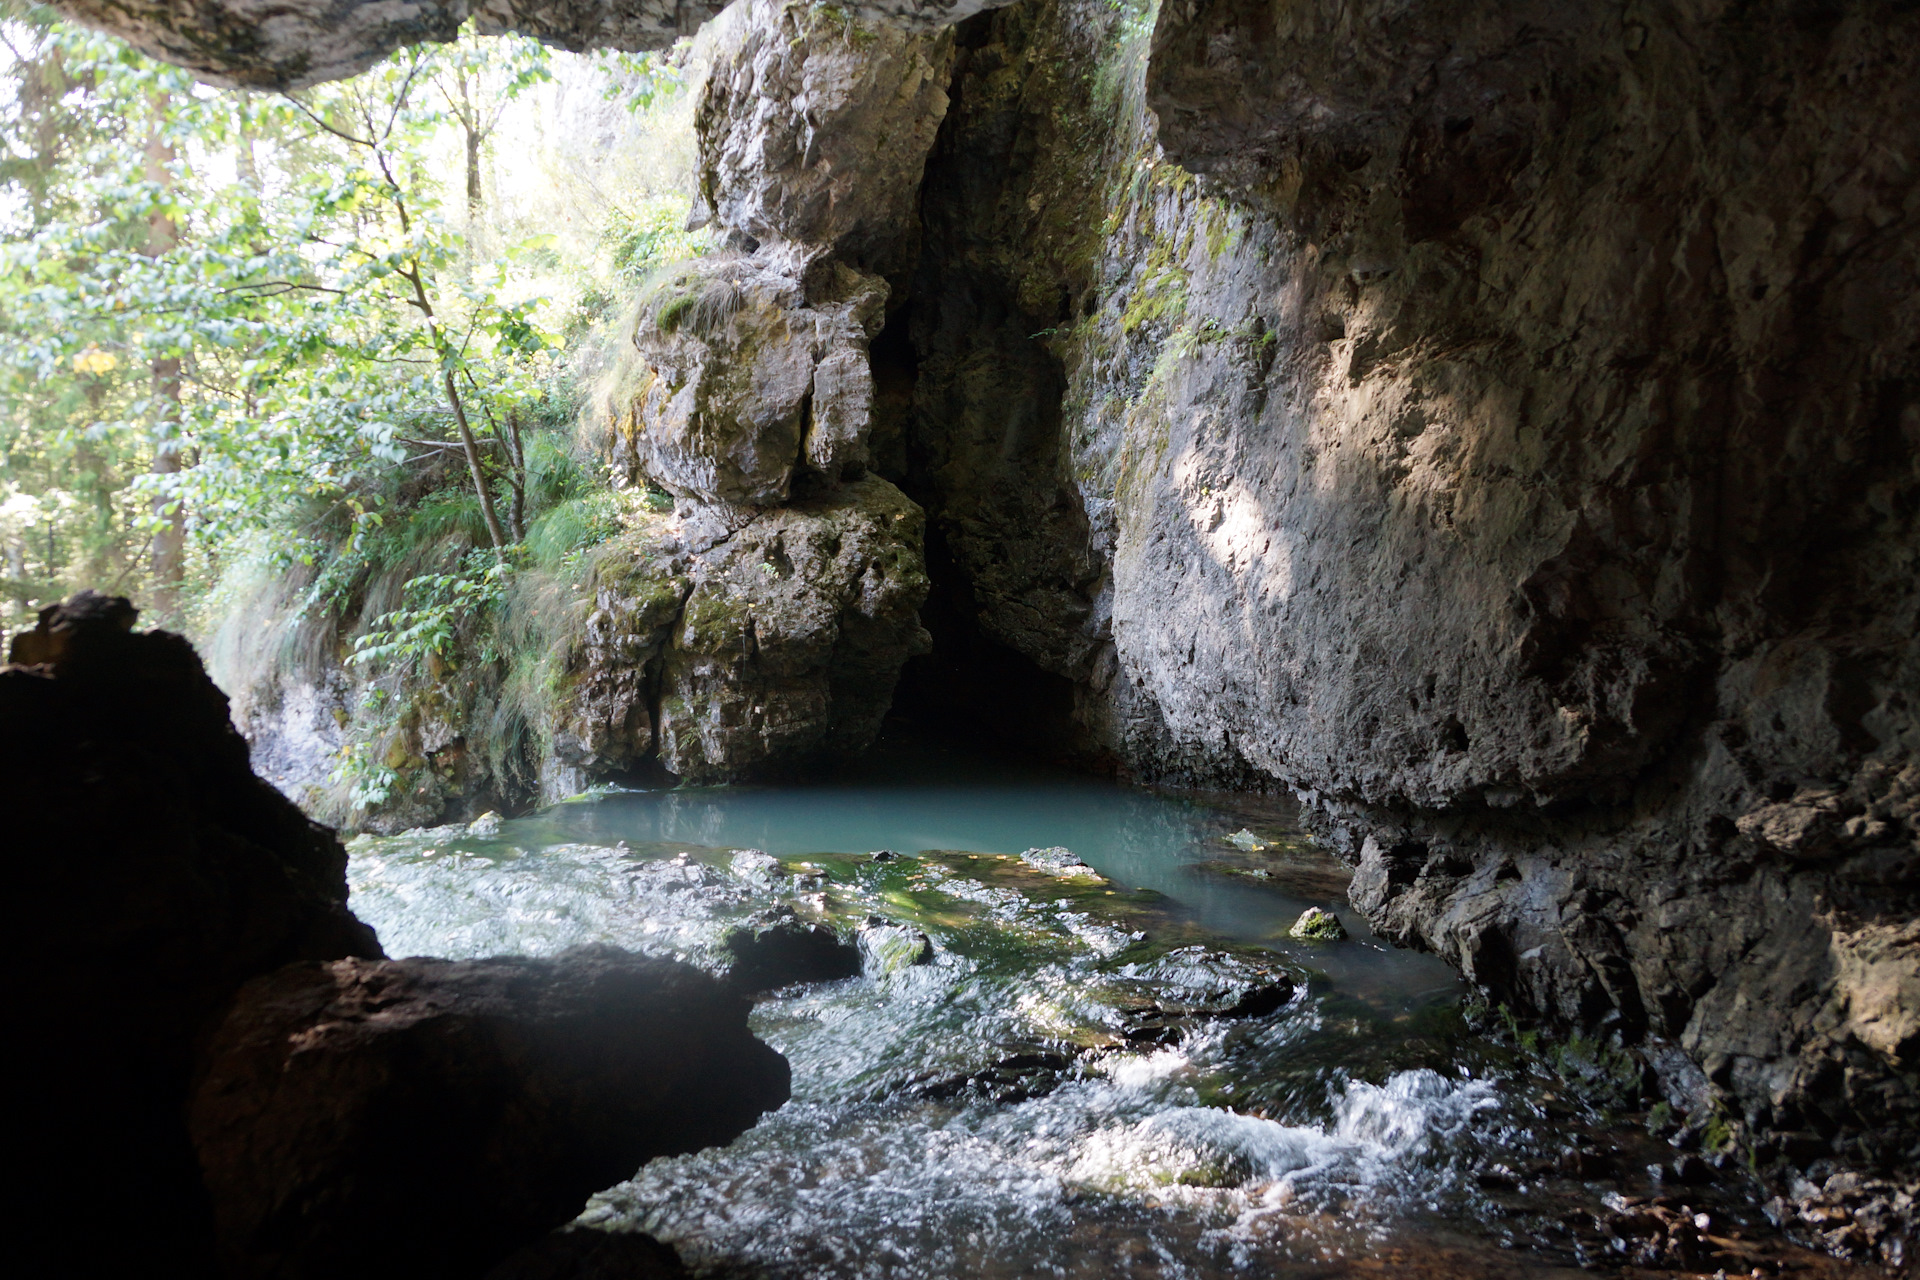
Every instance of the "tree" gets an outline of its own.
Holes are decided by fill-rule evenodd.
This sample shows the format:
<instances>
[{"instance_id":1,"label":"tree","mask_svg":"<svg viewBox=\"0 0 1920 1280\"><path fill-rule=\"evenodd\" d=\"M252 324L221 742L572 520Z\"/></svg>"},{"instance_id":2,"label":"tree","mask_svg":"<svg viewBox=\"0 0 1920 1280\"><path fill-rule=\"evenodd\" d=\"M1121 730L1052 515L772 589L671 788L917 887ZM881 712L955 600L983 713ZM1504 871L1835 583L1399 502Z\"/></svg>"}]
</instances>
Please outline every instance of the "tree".
<instances>
[{"instance_id":1,"label":"tree","mask_svg":"<svg viewBox=\"0 0 1920 1280\"><path fill-rule=\"evenodd\" d=\"M206 578L224 540L306 509L347 512L355 528L378 527L384 474L458 449L497 553L525 534L525 453L516 405L550 341L534 319L539 300L505 301L511 261L475 270L461 234L443 221L430 158L464 126L431 92L450 66L500 102L545 74L539 47L510 41L406 53L350 84L326 86L293 100L210 90L103 37L31 17L1 23L16 91L0 105L0 443L9 594L22 605L60 593L62 577L140 590L171 613L190 560ZM503 523L494 486L511 495ZM229 166L237 182L209 176Z\"/></svg>"}]
</instances>

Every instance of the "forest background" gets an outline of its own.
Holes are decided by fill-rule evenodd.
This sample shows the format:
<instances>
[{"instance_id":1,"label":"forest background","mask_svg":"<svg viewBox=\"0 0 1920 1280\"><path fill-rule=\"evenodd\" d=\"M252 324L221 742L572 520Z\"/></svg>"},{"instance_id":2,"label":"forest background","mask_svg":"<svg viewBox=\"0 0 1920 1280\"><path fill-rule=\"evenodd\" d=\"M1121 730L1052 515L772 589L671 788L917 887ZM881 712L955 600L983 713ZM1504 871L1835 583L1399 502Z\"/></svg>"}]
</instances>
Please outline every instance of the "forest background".
<instances>
[{"instance_id":1,"label":"forest background","mask_svg":"<svg viewBox=\"0 0 1920 1280\"><path fill-rule=\"evenodd\" d=\"M11 1L0 8L0 645L43 606L85 586L134 598L144 622L191 635L235 691L253 679L235 664L283 661L351 669L358 685L332 794L309 805L339 822L380 807L410 766L396 728L456 662L487 667L498 759L529 757L538 690L551 640L537 618L578 588L591 547L620 531L620 506L659 498L616 491L577 428L625 335L621 316L650 274L708 249L705 234L685 230L692 188L691 53L572 56L508 37L409 48L355 79L282 96L208 87L111 39Z\"/></svg>"},{"instance_id":2,"label":"forest background","mask_svg":"<svg viewBox=\"0 0 1920 1280\"><path fill-rule=\"evenodd\" d=\"M400 557L416 566L378 652L433 613L495 593L519 565L575 554L607 525L611 495L572 430L623 301L658 264L700 253L705 238L685 231L692 154L684 47L668 55L574 57L509 37L410 48L355 79L283 96L209 88L106 37L17 4L0 9L0 582L0 630L31 626L34 610L84 585L134 597L150 622L206 636L261 579L295 572L307 581L304 609L340 609L369 570Z\"/></svg>"}]
</instances>

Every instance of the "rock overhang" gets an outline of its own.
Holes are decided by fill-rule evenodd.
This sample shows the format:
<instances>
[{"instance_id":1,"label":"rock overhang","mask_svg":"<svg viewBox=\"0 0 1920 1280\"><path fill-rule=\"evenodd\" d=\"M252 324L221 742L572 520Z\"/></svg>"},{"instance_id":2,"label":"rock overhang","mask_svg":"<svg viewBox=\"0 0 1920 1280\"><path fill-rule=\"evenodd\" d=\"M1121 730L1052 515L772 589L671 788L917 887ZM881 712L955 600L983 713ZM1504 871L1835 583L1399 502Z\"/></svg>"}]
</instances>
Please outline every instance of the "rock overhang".
<instances>
[{"instance_id":1,"label":"rock overhang","mask_svg":"<svg viewBox=\"0 0 1920 1280\"><path fill-rule=\"evenodd\" d=\"M289 91L358 74L399 48L425 42L451 42L470 19L479 35L519 34L574 53L601 50L641 52L668 48L729 6L705 0L481 0L301 0L270 4L260 0L62 0L51 7L65 17L122 38L146 55L184 67L211 85L267 91ZM993 0L860 0L832 6L851 21L925 31L955 23L997 5Z\"/></svg>"}]
</instances>

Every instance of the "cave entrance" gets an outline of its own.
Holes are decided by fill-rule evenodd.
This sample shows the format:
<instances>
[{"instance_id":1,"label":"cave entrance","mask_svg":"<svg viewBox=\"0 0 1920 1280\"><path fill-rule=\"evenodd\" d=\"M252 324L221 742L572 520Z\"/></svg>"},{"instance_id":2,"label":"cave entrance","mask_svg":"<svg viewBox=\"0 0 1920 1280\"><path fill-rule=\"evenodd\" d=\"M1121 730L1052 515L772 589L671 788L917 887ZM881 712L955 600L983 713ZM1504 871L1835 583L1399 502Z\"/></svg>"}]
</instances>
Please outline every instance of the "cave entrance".
<instances>
[{"instance_id":1,"label":"cave entrance","mask_svg":"<svg viewBox=\"0 0 1920 1280\"><path fill-rule=\"evenodd\" d=\"M926 542L926 566L933 587L920 617L933 638L932 651L910 660L902 672L886 732L954 738L998 754L1027 755L1058 762L1084 763L1083 735L1075 717L1075 687L1068 678L1046 671L1022 653L984 633L973 588L955 564L940 524L930 518Z\"/></svg>"},{"instance_id":2,"label":"cave entrance","mask_svg":"<svg viewBox=\"0 0 1920 1280\"><path fill-rule=\"evenodd\" d=\"M932 651L910 660L903 669L885 731L887 735L953 739L998 755L1015 754L1078 763L1086 756L1075 716L1075 687L1070 679L1045 670L1026 655L990 635L981 624L982 609L969 576L952 550L948 529L955 497L939 479L939 463L951 460L951 422L916 394L921 362L912 331L917 298L909 296L869 347L876 406L871 443L873 469L899 487L927 511L925 562L932 589L920 617L933 639Z\"/></svg>"}]
</instances>

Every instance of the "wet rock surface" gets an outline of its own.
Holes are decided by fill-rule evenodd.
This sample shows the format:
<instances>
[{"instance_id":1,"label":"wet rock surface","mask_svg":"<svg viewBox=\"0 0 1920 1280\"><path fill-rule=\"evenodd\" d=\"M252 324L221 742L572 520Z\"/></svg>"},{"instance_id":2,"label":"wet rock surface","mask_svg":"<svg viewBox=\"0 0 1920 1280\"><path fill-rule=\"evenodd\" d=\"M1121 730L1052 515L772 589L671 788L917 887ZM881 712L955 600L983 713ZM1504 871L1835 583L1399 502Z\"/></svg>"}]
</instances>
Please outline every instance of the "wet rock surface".
<instances>
[{"instance_id":1,"label":"wet rock surface","mask_svg":"<svg viewBox=\"0 0 1920 1280\"><path fill-rule=\"evenodd\" d=\"M629 354L604 407L606 447L629 484L655 484L679 498L669 554L691 581L657 681L656 750L664 768L695 781L716 781L791 771L864 750L880 727L902 665L928 645L917 613L926 596L923 513L891 483L870 471L877 393L869 351L918 244L913 195L946 104L952 37L861 25L851 14L755 2L740 5L704 37L710 66L697 114L701 219L717 222L731 249L672 269L649 286ZM583 751L584 775L618 769L616 757ZM588 680L614 688L627 678L612 672Z\"/></svg>"},{"instance_id":2,"label":"wet rock surface","mask_svg":"<svg viewBox=\"0 0 1920 1280\"><path fill-rule=\"evenodd\" d=\"M936 948L930 938L922 931L888 921L885 917L871 916L857 930L855 939L861 955L862 972L868 976L882 978L913 967L933 963Z\"/></svg>"},{"instance_id":3,"label":"wet rock surface","mask_svg":"<svg viewBox=\"0 0 1920 1280\"><path fill-rule=\"evenodd\" d=\"M688 504L676 512L632 510L622 533L595 549L591 596L580 638L564 655L566 675L555 712L555 758L546 767L542 798L559 800L600 779L626 776L651 761L690 781L718 782L799 772L866 749L886 715L902 665L929 643L916 611L928 591L921 554L923 519L918 508L880 478L869 475L775 508L723 510Z\"/></svg>"},{"instance_id":4,"label":"wet rock surface","mask_svg":"<svg viewBox=\"0 0 1920 1280\"><path fill-rule=\"evenodd\" d=\"M831 925L802 919L791 907L781 907L758 913L726 935L723 945L733 962L725 977L730 985L743 992L763 992L799 983L829 981L860 975L863 958L861 947L845 942Z\"/></svg>"},{"instance_id":5,"label":"wet rock surface","mask_svg":"<svg viewBox=\"0 0 1920 1280\"><path fill-rule=\"evenodd\" d=\"M1319 941L1342 941L1349 936L1337 916L1322 908L1308 908L1289 930L1290 936L1301 939Z\"/></svg>"},{"instance_id":6,"label":"wet rock surface","mask_svg":"<svg viewBox=\"0 0 1920 1280\"><path fill-rule=\"evenodd\" d=\"M686 966L607 949L571 952L556 959L348 961L285 968L246 987L208 1050L192 1111L193 1138L216 1208L221 1254L231 1274L265 1276L465 1276L574 1217L586 1195L628 1174L647 1159L728 1141L788 1096L787 1064L746 1030L747 1003Z\"/></svg>"}]
</instances>

